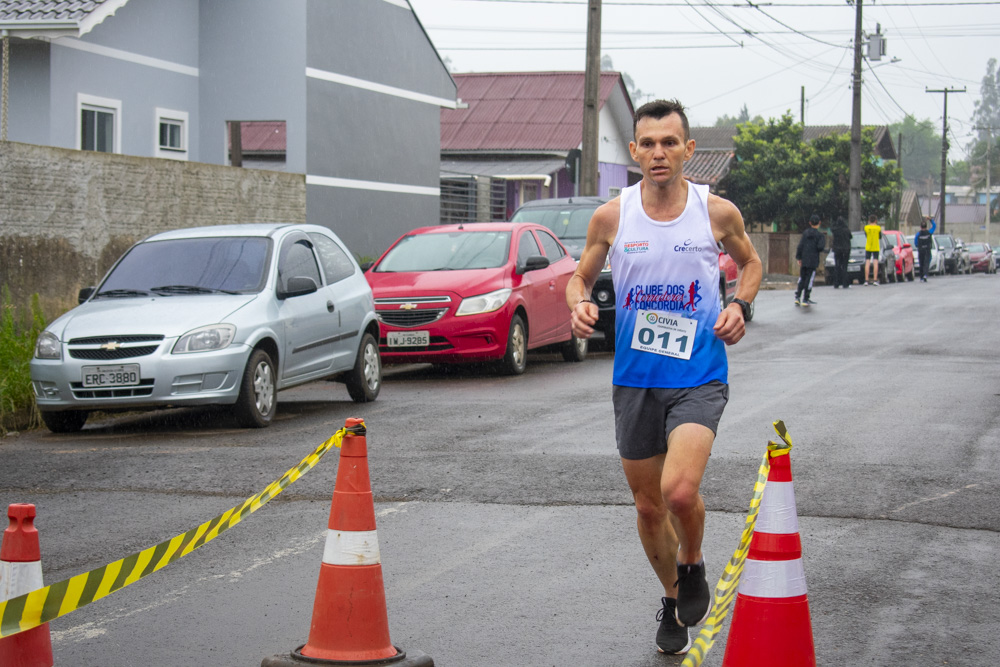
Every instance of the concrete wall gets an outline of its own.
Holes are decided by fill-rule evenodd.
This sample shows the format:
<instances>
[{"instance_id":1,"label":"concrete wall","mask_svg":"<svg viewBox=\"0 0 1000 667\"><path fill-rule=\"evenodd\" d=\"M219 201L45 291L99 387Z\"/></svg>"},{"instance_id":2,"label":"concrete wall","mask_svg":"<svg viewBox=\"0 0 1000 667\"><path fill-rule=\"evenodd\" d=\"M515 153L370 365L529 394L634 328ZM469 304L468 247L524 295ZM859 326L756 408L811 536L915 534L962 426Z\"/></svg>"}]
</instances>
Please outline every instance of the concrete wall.
<instances>
[{"instance_id":1,"label":"concrete wall","mask_svg":"<svg viewBox=\"0 0 1000 667\"><path fill-rule=\"evenodd\" d=\"M154 233L175 228L242 222L306 222L306 192L304 175L62 149L9 142L0 144L0 285L8 285L16 303L25 304L32 293L38 293L45 313L50 318L75 305L79 288L95 284L130 245Z\"/></svg>"}]
</instances>

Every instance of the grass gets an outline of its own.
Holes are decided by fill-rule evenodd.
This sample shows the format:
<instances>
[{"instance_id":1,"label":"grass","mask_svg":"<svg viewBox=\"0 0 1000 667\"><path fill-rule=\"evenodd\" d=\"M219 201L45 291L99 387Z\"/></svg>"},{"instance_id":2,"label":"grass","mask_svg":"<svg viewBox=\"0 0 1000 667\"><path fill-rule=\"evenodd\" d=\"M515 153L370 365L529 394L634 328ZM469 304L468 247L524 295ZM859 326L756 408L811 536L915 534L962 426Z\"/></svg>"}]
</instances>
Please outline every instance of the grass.
<instances>
[{"instance_id":1,"label":"grass","mask_svg":"<svg viewBox=\"0 0 1000 667\"><path fill-rule=\"evenodd\" d=\"M37 336L46 326L41 310L37 293L31 297L30 310L26 311L12 303L10 291L5 285L0 294L0 436L19 429L38 427L40 420L31 386L29 364L34 352L34 347Z\"/></svg>"}]
</instances>

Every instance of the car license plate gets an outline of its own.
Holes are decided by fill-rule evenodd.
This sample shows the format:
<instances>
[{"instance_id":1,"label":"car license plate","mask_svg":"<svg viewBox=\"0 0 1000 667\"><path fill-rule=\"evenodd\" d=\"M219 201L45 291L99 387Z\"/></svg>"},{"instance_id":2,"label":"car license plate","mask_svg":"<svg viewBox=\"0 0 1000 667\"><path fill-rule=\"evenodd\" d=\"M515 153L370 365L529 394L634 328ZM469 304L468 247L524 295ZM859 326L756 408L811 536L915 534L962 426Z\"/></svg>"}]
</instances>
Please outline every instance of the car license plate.
<instances>
[{"instance_id":1,"label":"car license plate","mask_svg":"<svg viewBox=\"0 0 1000 667\"><path fill-rule=\"evenodd\" d=\"M849 265L848 267L848 271L851 272L860 272L861 268L861 264L858 264L854 265Z\"/></svg>"},{"instance_id":2,"label":"car license plate","mask_svg":"<svg viewBox=\"0 0 1000 667\"><path fill-rule=\"evenodd\" d=\"M140 380L140 364L130 364L126 365L92 366L82 367L82 382L84 387L91 388L129 386L138 385Z\"/></svg>"},{"instance_id":3,"label":"car license plate","mask_svg":"<svg viewBox=\"0 0 1000 667\"><path fill-rule=\"evenodd\" d=\"M388 347L425 347L429 345L429 331L414 331L410 332L387 332L387 341Z\"/></svg>"}]
</instances>

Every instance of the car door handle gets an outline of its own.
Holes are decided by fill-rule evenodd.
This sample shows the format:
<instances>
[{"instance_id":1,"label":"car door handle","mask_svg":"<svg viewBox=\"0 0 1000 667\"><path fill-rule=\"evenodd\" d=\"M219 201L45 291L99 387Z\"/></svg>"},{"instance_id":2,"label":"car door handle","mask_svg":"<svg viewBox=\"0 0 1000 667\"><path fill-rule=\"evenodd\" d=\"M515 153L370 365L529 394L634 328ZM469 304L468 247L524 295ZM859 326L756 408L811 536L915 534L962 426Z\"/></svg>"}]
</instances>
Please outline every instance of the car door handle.
<instances>
[{"instance_id":1,"label":"car door handle","mask_svg":"<svg viewBox=\"0 0 1000 667\"><path fill-rule=\"evenodd\" d=\"M331 301L327 301L326 305L328 312L332 312L331 313L335 311L335 306L333 302Z\"/></svg>"}]
</instances>

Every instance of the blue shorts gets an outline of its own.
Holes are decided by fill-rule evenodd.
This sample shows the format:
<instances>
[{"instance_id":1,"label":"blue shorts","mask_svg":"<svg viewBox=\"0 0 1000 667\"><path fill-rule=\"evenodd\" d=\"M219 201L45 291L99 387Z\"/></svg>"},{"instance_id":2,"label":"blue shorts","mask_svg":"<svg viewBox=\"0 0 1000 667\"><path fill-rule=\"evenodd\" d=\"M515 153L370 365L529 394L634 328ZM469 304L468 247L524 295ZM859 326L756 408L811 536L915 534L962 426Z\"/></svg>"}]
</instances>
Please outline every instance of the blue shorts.
<instances>
[{"instance_id":1,"label":"blue shorts","mask_svg":"<svg viewBox=\"0 0 1000 667\"><path fill-rule=\"evenodd\" d=\"M729 397L729 385L718 381L714 381L692 388L642 388L614 385L613 390L616 436L620 456L625 459L640 460L666 453L668 435L678 426L689 423L701 424L715 433Z\"/></svg>"}]
</instances>

